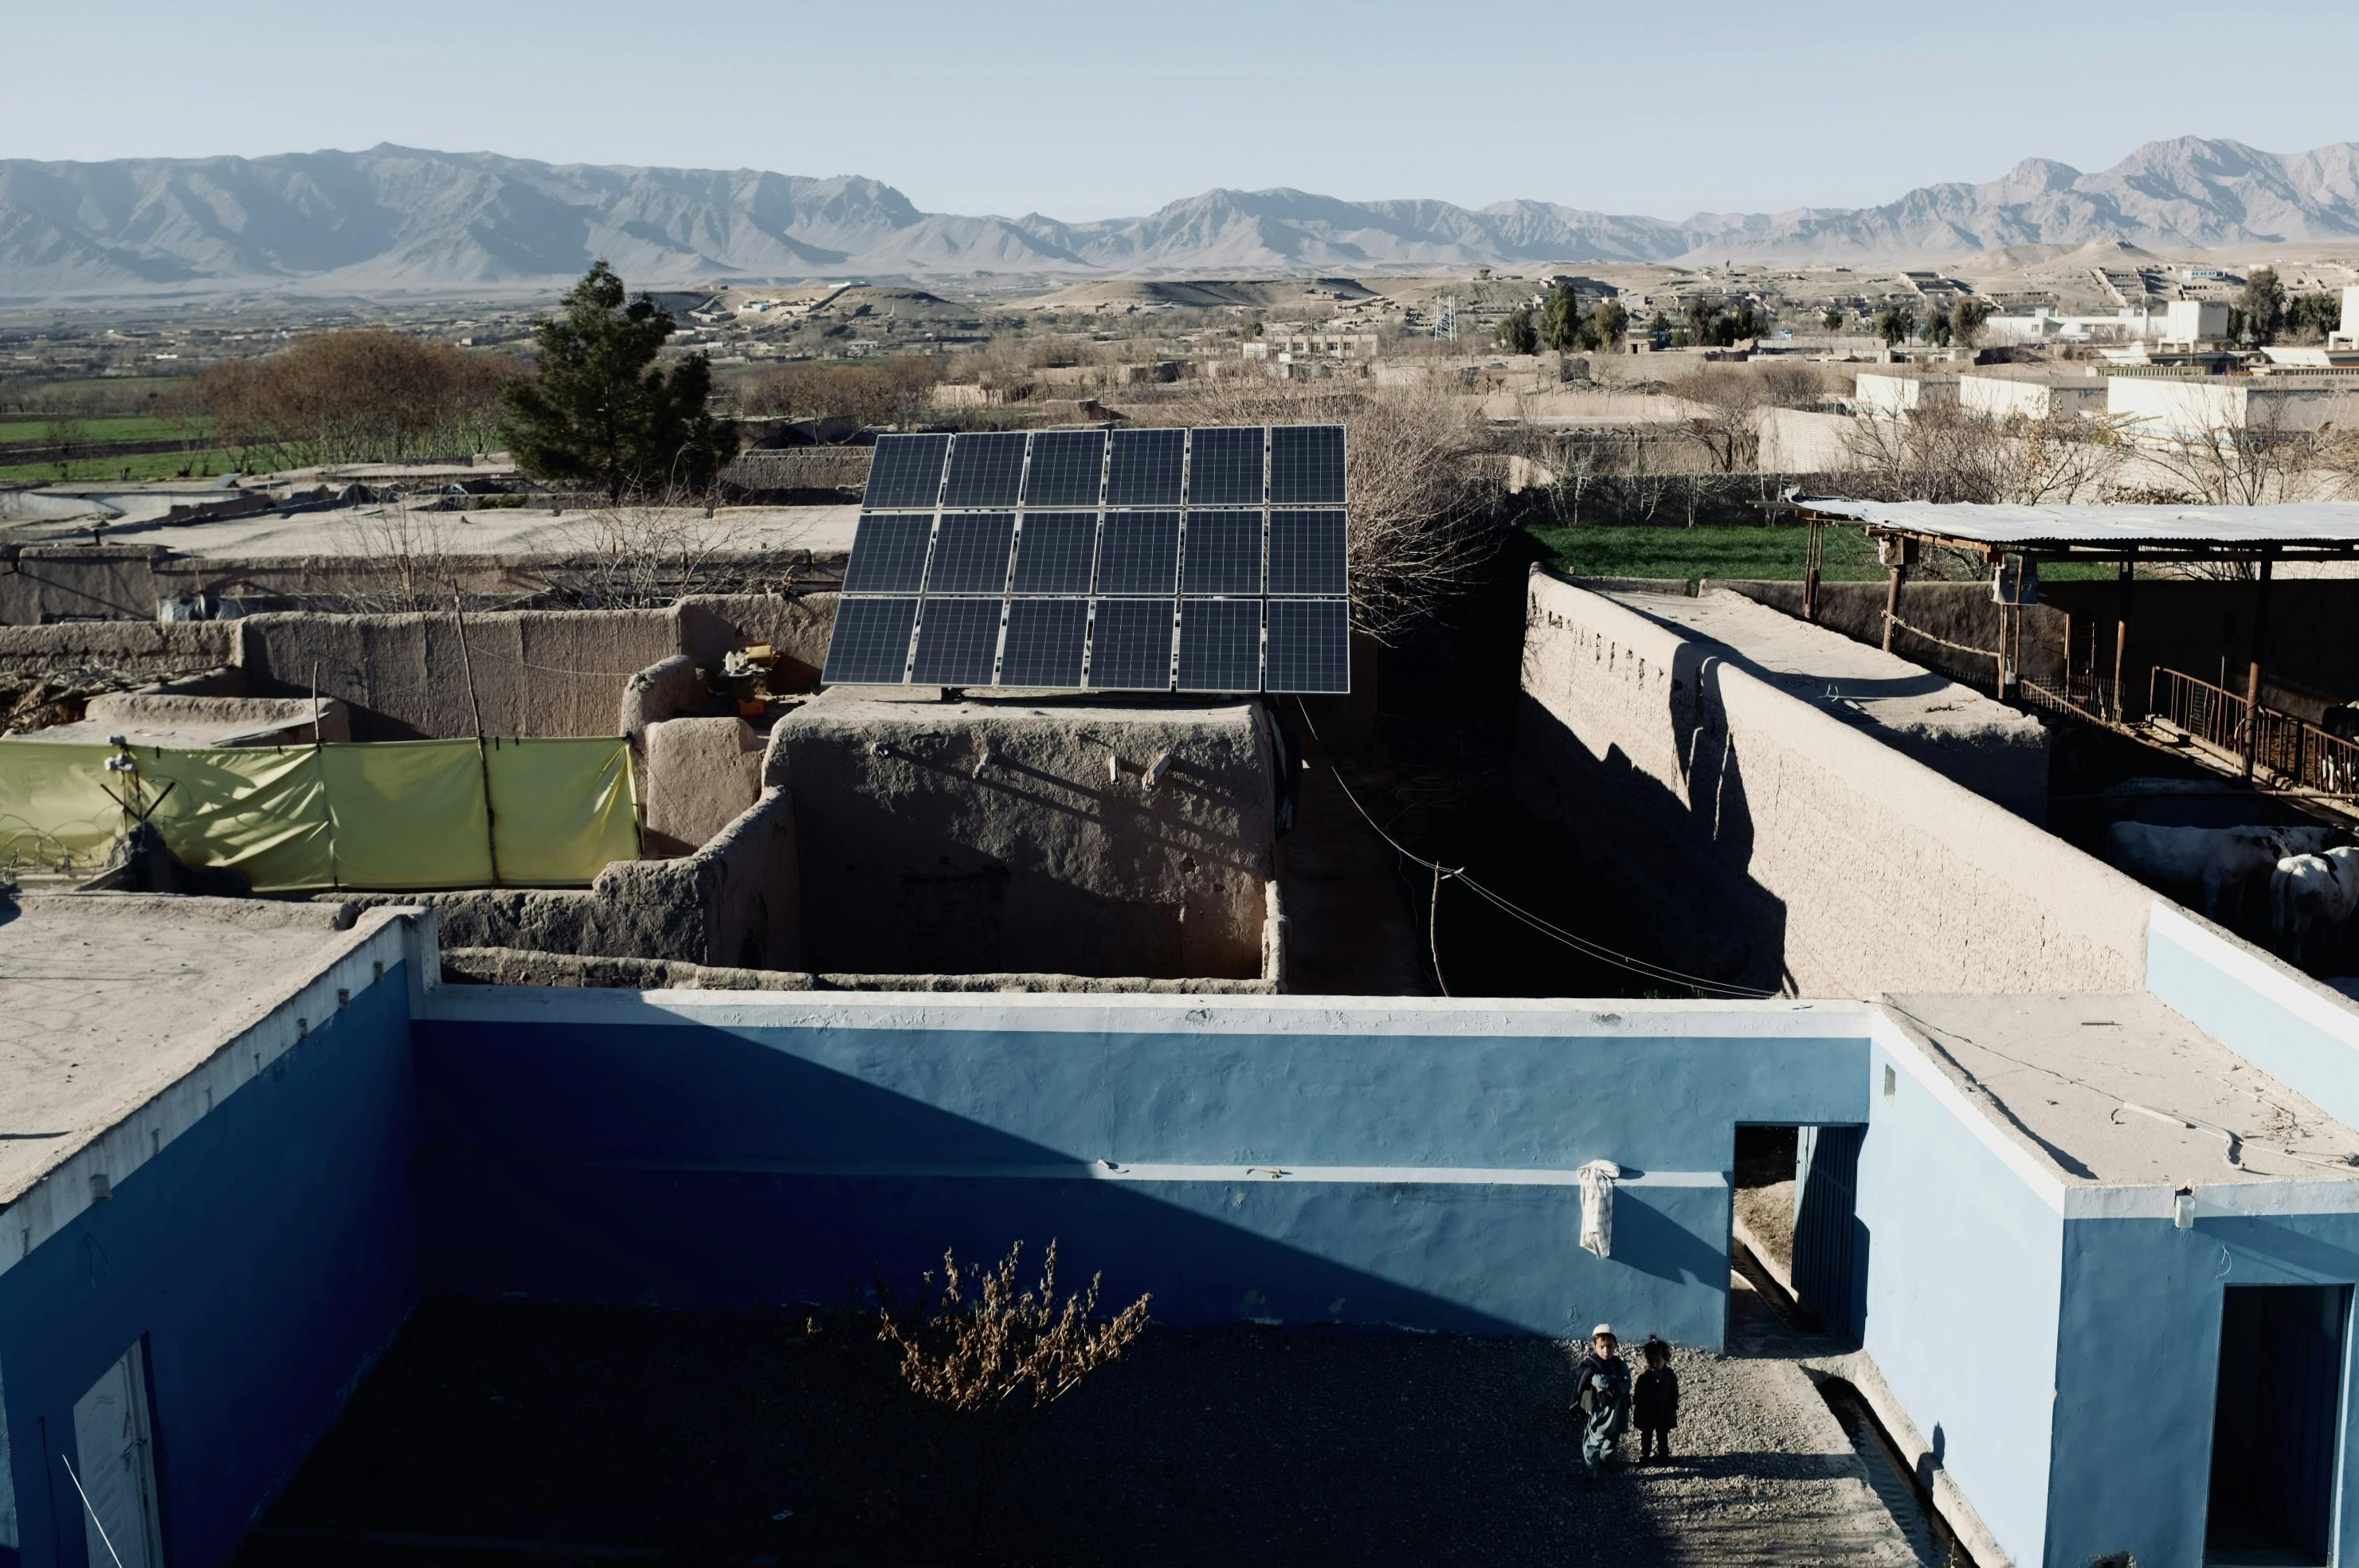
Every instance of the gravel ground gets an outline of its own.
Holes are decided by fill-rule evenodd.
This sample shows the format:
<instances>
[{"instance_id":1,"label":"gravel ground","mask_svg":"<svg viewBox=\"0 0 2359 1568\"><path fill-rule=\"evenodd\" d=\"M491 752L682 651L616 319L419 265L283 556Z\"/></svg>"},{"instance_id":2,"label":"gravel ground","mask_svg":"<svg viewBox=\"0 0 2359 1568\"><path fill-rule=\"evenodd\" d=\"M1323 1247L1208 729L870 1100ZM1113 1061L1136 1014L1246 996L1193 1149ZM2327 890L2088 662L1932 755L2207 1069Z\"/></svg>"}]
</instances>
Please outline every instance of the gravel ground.
<instances>
[{"instance_id":1,"label":"gravel ground","mask_svg":"<svg viewBox=\"0 0 2359 1568\"><path fill-rule=\"evenodd\" d=\"M1053 1412L995 1511L978 1558L998 1563L1252 1565L1344 1563L1909 1564L1937 1561L1869 1484L1867 1470L1790 1354L1799 1343L1739 1283L1731 1356L1677 1352L1684 1405L1675 1463L1620 1468L1593 1488L1579 1482L1567 1356L1548 1343L1289 1329L1158 1330ZM964 1554L957 1508L907 1445L894 1402L876 1399L874 1357L849 1340L807 1342L782 1323L636 1311L431 1302L369 1379L249 1546L244 1563L466 1562L468 1542L516 1560L570 1562L659 1554L678 1563L941 1563Z\"/></svg>"}]
</instances>

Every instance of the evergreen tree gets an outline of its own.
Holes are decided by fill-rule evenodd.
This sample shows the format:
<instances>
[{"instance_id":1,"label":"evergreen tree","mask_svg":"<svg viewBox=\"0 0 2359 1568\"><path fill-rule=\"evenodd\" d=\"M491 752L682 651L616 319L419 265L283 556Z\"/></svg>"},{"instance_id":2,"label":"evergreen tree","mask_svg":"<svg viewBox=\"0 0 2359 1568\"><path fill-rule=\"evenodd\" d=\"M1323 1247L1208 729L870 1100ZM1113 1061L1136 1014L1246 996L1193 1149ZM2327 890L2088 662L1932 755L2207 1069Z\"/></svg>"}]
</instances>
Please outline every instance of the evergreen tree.
<instances>
[{"instance_id":1,"label":"evergreen tree","mask_svg":"<svg viewBox=\"0 0 2359 1568\"><path fill-rule=\"evenodd\" d=\"M1954 341L1962 346L1972 347L1975 345L1991 313L1989 305L1983 299L1962 296L1951 312L1951 331Z\"/></svg>"},{"instance_id":2,"label":"evergreen tree","mask_svg":"<svg viewBox=\"0 0 2359 1568\"><path fill-rule=\"evenodd\" d=\"M1843 312L1837 309L1830 308L1824 311L1821 317L1821 325L1823 330L1831 333L1837 332L1845 324L1845 317Z\"/></svg>"},{"instance_id":3,"label":"evergreen tree","mask_svg":"<svg viewBox=\"0 0 2359 1568\"><path fill-rule=\"evenodd\" d=\"M1947 347L1951 341L1953 332L1951 317L1943 310L1937 306L1928 317L1925 327L1926 340L1935 347Z\"/></svg>"},{"instance_id":4,"label":"evergreen tree","mask_svg":"<svg viewBox=\"0 0 2359 1568\"><path fill-rule=\"evenodd\" d=\"M2274 343L2285 325L2286 291L2274 268L2263 267L2253 271L2248 278L2240 299L2246 330L2258 345Z\"/></svg>"},{"instance_id":5,"label":"evergreen tree","mask_svg":"<svg viewBox=\"0 0 2359 1568\"><path fill-rule=\"evenodd\" d=\"M531 330L538 353L536 375L509 379L502 387L502 436L522 472L536 477L590 483L615 502L627 493L708 487L739 445L737 427L711 410L712 378L709 357L699 352L666 373L654 363L677 323L644 292L636 300L603 258L562 299L560 315L536 320Z\"/></svg>"},{"instance_id":6,"label":"evergreen tree","mask_svg":"<svg viewBox=\"0 0 2359 1568\"><path fill-rule=\"evenodd\" d=\"M1528 308L1518 308L1505 318L1497 331L1497 346L1511 354L1525 354L1537 353L1539 345L1539 332Z\"/></svg>"},{"instance_id":7,"label":"evergreen tree","mask_svg":"<svg viewBox=\"0 0 2359 1568\"><path fill-rule=\"evenodd\" d=\"M1874 321L1874 331L1888 347L1895 346L1913 336L1916 329L1916 319L1912 310L1906 306L1891 305L1878 310Z\"/></svg>"},{"instance_id":8,"label":"evergreen tree","mask_svg":"<svg viewBox=\"0 0 2359 1568\"><path fill-rule=\"evenodd\" d=\"M1582 323L1577 292L1570 283L1560 282L1551 289L1545 300L1538 327L1540 341L1545 347L1560 352L1572 350L1582 345Z\"/></svg>"},{"instance_id":9,"label":"evergreen tree","mask_svg":"<svg viewBox=\"0 0 2359 1568\"><path fill-rule=\"evenodd\" d=\"M1603 302L1590 319L1584 332L1588 343L1598 351L1608 353L1619 352L1629 325L1629 313L1618 301L1609 299Z\"/></svg>"}]
</instances>

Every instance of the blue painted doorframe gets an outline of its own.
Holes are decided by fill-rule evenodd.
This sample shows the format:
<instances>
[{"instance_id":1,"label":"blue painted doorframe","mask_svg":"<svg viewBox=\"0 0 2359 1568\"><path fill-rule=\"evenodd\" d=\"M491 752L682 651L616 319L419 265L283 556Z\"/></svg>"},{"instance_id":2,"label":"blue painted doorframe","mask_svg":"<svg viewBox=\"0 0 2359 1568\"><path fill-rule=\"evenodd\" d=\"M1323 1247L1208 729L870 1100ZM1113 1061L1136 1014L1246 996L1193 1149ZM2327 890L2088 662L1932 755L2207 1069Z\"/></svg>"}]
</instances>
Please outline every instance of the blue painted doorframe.
<instances>
[{"instance_id":1,"label":"blue painted doorframe","mask_svg":"<svg viewBox=\"0 0 2359 1568\"><path fill-rule=\"evenodd\" d=\"M1798 1301L1821 1316L1829 1329L1855 1341L1864 1336L1867 1269L1865 1233L1857 1217L1858 1171L1865 1127L1859 1126L1803 1127L1798 1129L1792 1276Z\"/></svg>"}]
</instances>

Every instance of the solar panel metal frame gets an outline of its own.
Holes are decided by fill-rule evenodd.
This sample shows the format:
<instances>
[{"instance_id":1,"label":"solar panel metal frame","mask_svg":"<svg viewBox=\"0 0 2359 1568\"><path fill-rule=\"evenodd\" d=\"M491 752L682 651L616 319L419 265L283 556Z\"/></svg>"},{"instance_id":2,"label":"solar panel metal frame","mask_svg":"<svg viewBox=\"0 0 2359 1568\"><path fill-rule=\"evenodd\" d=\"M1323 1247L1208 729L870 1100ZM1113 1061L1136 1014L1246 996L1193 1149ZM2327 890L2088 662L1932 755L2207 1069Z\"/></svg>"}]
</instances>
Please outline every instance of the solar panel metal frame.
<instances>
[{"instance_id":1,"label":"solar panel metal frame","mask_svg":"<svg viewBox=\"0 0 2359 1568\"><path fill-rule=\"evenodd\" d=\"M1089 691L1346 691L1350 689L1347 434L1342 425L1256 426L880 436L838 617L854 638L909 628L897 683L956 686L989 683ZM863 679L822 673L830 683L876 684L891 652L872 647L849 664ZM1246 682L1236 637L1248 605L1256 623L1255 679ZM1147 563L1169 549L1171 572L1136 571L1140 528L1155 530ZM940 637L963 627L969 646L954 661L927 631L929 612ZM983 621L996 617L989 673L973 641ZM1190 634L1226 637L1227 649L1214 655ZM978 533L987 537L982 564L971 558ZM1054 561L1037 552L1053 540Z\"/></svg>"}]
</instances>

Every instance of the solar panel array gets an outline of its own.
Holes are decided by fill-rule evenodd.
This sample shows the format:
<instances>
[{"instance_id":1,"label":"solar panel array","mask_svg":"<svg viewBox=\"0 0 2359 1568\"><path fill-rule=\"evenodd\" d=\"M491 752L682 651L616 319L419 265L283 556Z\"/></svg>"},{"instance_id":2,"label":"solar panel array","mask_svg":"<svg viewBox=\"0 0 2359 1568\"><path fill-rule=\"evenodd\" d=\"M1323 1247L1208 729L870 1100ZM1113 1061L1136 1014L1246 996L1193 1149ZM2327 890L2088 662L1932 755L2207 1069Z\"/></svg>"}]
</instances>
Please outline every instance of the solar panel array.
<instances>
[{"instance_id":1,"label":"solar panel array","mask_svg":"<svg viewBox=\"0 0 2359 1568\"><path fill-rule=\"evenodd\" d=\"M1340 425L899 435L879 437L822 678L829 684L921 684L1136 691L1339 693L1349 690L1345 433Z\"/></svg>"}]
</instances>

